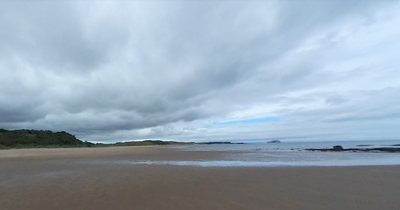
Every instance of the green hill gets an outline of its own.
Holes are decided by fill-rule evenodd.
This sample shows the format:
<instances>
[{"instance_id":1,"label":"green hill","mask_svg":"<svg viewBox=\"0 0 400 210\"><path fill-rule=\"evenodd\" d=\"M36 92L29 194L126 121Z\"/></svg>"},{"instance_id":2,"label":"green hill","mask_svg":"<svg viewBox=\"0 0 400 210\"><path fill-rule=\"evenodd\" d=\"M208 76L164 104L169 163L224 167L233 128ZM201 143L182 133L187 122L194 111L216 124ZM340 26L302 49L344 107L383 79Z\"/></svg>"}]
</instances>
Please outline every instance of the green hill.
<instances>
[{"instance_id":1,"label":"green hill","mask_svg":"<svg viewBox=\"0 0 400 210\"><path fill-rule=\"evenodd\" d=\"M118 142L114 144L111 145L114 146L144 146L161 145L165 146L168 145L180 145L189 144L193 144L193 142L179 142L171 141L153 140L145 140L141 141L137 141L123 142Z\"/></svg>"},{"instance_id":2,"label":"green hill","mask_svg":"<svg viewBox=\"0 0 400 210\"><path fill-rule=\"evenodd\" d=\"M32 148L41 147L39 148L48 147L88 147L94 144L87 142L83 142L75 137L75 136L63 131L59 132L46 131L42 130L13 130L11 131L3 129L0 129L0 149L17 148Z\"/></svg>"},{"instance_id":3,"label":"green hill","mask_svg":"<svg viewBox=\"0 0 400 210\"><path fill-rule=\"evenodd\" d=\"M0 128L0 149L25 148L60 148L77 147L98 147L121 146L139 146L162 145L173 145L194 144L191 142L179 142L171 141L151 140L137 141L123 142L119 142L111 144L106 144L100 143L94 144L88 141L83 142L75 137L75 136L64 131L58 132L54 132L46 130L6 130Z\"/></svg>"}]
</instances>

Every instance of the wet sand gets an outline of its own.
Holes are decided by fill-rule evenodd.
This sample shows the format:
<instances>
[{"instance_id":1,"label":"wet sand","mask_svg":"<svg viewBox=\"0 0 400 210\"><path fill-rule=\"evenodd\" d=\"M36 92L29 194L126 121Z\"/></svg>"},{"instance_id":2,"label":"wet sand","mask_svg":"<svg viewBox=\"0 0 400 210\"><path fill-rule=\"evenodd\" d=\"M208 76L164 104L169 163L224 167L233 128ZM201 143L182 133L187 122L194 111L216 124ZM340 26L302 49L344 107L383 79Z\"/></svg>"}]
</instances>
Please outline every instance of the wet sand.
<instances>
[{"instance_id":1,"label":"wet sand","mask_svg":"<svg viewBox=\"0 0 400 210\"><path fill-rule=\"evenodd\" d=\"M15 209L158 209L226 209L230 210L243 209L309 210L358 209L368 210L385 209L397 209L400 204L400 166L340 167L206 167L159 165L145 165L129 164L129 161L162 160L219 160L224 153L197 151L181 151L166 147L121 147L115 148L50 149L0 150L0 210Z\"/></svg>"}]
</instances>

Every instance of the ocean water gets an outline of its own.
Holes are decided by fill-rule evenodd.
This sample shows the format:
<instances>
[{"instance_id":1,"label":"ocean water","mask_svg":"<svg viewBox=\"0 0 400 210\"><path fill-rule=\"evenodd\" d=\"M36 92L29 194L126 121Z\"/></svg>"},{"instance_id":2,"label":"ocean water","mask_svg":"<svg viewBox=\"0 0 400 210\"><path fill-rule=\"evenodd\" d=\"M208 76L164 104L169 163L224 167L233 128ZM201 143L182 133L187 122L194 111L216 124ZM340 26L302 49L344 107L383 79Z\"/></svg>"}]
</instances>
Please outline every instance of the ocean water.
<instances>
[{"instance_id":1,"label":"ocean water","mask_svg":"<svg viewBox=\"0 0 400 210\"><path fill-rule=\"evenodd\" d=\"M268 167L291 166L361 166L384 165L400 165L400 153L374 152L329 152L309 151L303 150L309 148L331 148L336 145L340 145L346 148L391 147L395 144L400 144L400 141L346 141L336 142L294 142L272 143L229 144L211 145L202 145L184 146L176 147L177 149L187 151L222 151L224 155L220 160L201 160L189 161L185 160L173 161L142 161L136 162L133 164L161 165L194 166L203 167Z\"/></svg>"},{"instance_id":2,"label":"ocean water","mask_svg":"<svg viewBox=\"0 0 400 210\"><path fill-rule=\"evenodd\" d=\"M282 143L259 143L237 144L225 144L203 145L185 146L179 147L184 150L197 151L243 151L262 150L266 150L270 151L275 150L302 150L312 148L331 148L336 145L340 145L346 148L364 148L387 147L396 147L395 144L400 144L400 140L387 140L383 141L312 141L307 142L297 141L287 142L283 141Z\"/></svg>"}]
</instances>

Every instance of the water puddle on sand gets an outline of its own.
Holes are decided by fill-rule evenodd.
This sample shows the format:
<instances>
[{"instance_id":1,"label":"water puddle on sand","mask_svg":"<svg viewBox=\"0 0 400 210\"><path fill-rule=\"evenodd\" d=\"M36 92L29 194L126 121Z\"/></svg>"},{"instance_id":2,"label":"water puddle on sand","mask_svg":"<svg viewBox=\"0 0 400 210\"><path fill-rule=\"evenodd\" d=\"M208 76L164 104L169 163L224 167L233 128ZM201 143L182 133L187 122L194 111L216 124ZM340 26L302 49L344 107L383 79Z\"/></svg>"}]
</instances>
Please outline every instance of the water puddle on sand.
<instances>
[{"instance_id":1,"label":"water puddle on sand","mask_svg":"<svg viewBox=\"0 0 400 210\"><path fill-rule=\"evenodd\" d=\"M394 160L377 160L373 161L369 160L368 161L360 160L345 160L339 161L335 160L329 161L298 161L294 162L280 161L231 161L227 160L219 161L118 161L117 164L140 165L159 165L182 166L207 167L284 167L291 166L295 167L308 166L367 166L390 165L400 165L399 159Z\"/></svg>"},{"instance_id":2,"label":"water puddle on sand","mask_svg":"<svg viewBox=\"0 0 400 210\"><path fill-rule=\"evenodd\" d=\"M148 160L144 159L132 160L125 159L113 160L92 160L84 163L84 164L115 165L157 165L207 167L279 167L294 166L298 167L305 166L367 166L390 165L400 165L400 154L388 153L374 153L370 152L366 153L344 152L320 152L298 151L257 151L241 152L231 152L224 154L219 159L195 159L189 160L185 159L167 160Z\"/></svg>"}]
</instances>

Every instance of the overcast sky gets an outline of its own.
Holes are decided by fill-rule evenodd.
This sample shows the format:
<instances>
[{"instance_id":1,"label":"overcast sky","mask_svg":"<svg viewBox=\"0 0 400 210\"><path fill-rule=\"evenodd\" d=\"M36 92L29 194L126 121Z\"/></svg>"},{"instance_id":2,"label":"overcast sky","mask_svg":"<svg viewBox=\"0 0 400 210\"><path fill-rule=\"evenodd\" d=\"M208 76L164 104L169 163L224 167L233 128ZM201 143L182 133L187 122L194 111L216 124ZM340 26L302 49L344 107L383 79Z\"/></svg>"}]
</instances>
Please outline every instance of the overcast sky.
<instances>
[{"instance_id":1,"label":"overcast sky","mask_svg":"<svg viewBox=\"0 0 400 210\"><path fill-rule=\"evenodd\" d=\"M0 1L0 127L8 129L38 129L70 132L82 140L97 142L109 142L146 139L157 139L183 141L247 141L275 139L296 140L367 140L400 139L400 2L396 1L334 0L310 1L133 1L59 1Z\"/></svg>"}]
</instances>

